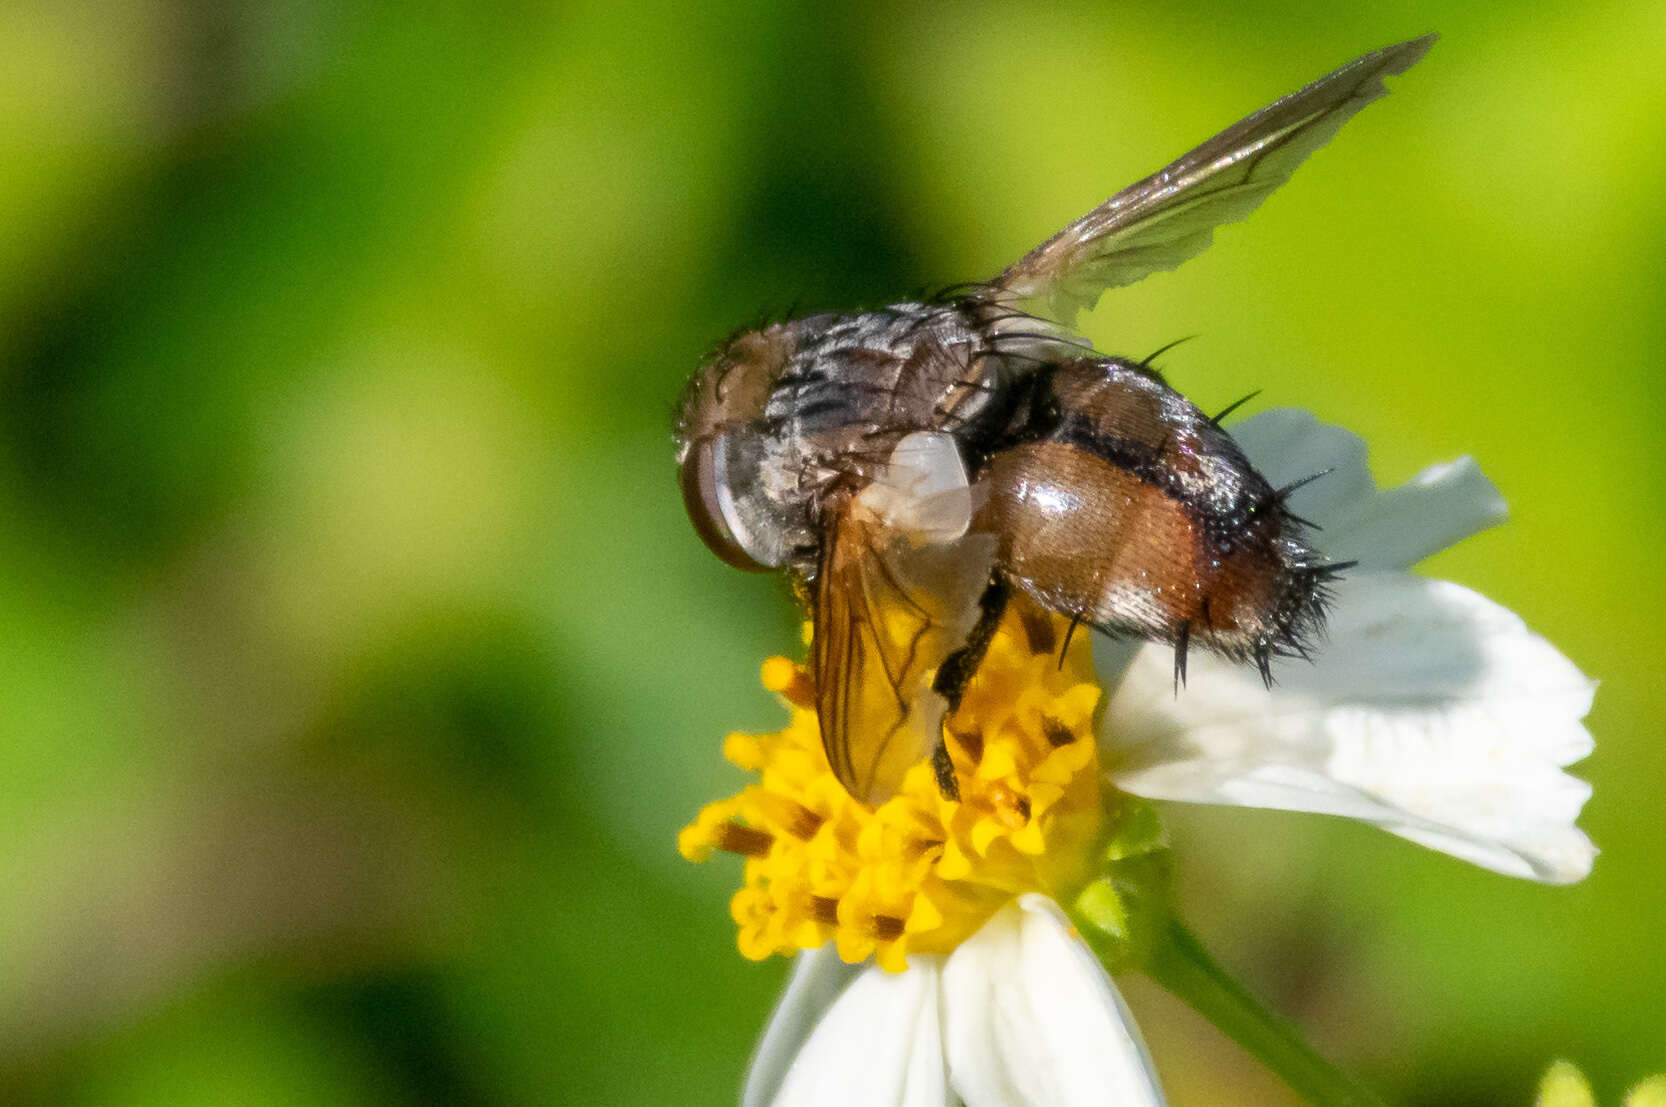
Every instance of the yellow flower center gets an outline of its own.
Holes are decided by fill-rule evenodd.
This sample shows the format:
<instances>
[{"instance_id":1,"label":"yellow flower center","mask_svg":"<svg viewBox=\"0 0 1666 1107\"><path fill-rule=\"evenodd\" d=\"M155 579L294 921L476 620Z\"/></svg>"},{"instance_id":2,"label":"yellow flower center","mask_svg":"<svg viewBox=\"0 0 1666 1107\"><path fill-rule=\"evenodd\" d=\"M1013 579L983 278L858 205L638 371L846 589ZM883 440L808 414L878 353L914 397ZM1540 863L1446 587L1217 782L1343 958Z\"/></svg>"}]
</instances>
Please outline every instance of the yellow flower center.
<instances>
[{"instance_id":1,"label":"yellow flower center","mask_svg":"<svg viewBox=\"0 0 1666 1107\"><path fill-rule=\"evenodd\" d=\"M906 953L948 953L1010 899L1035 890L1063 900L1088 880L1105 827L1093 721L1101 691L1092 674L1090 634L1068 635L1068 621L1015 601L1011 606L957 712L945 722L944 736L959 784L960 800L943 797L929 760L910 769L899 792L873 810L848 795L830 770L819 736L811 678L801 666L779 656L763 664L762 682L792 709L787 728L767 735L730 734L724 756L761 777L738 795L708 805L679 836L679 849L688 860L702 861L718 850L745 856L744 884L731 903L742 954L756 960L835 942L841 958L854 963L871 955L891 972L904 969Z\"/></svg>"}]
</instances>

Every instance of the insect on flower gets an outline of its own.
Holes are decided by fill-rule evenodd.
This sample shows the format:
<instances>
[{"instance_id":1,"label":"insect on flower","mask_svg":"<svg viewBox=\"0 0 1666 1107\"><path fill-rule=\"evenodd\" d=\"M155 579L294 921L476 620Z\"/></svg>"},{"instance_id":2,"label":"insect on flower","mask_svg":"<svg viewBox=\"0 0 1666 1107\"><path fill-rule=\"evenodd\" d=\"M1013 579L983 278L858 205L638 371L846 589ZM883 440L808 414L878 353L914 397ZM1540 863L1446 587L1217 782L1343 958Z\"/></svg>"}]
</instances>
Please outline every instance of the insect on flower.
<instances>
[{"instance_id":1,"label":"insect on flower","mask_svg":"<svg viewBox=\"0 0 1666 1107\"><path fill-rule=\"evenodd\" d=\"M1427 36L1368 54L1242 120L1160 171L1114 195L987 281L958 287L934 299L852 314L817 314L743 333L725 342L688 383L675 431L686 508L700 537L722 560L746 570L784 569L809 603L814 626L810 660L822 739L833 771L853 797L874 805L894 793L910 767L932 756L943 793L959 791L942 736L1016 589L1044 608L1110 634L1172 644L1177 686L1192 647L1256 666L1270 683L1273 657L1306 654L1325 616L1328 582L1348 564L1324 562L1307 543L1306 524L1284 505L1298 483L1277 489L1258 473L1220 424L1166 384L1149 362L1100 354L1072 329L1076 311L1094 306L1102 292L1176 266L1208 247L1215 226L1243 219L1358 110L1387 92L1382 80L1417 63L1435 39Z\"/></svg>"}]
</instances>

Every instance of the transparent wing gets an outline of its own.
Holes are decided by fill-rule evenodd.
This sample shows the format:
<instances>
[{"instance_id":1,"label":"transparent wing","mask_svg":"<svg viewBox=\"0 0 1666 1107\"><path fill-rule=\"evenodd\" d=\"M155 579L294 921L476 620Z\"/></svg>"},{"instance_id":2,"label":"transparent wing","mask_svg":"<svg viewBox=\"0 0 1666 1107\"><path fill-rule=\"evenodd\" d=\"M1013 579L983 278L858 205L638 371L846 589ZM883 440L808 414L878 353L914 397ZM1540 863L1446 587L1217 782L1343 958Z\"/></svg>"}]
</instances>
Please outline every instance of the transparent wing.
<instances>
[{"instance_id":1,"label":"transparent wing","mask_svg":"<svg viewBox=\"0 0 1666 1107\"><path fill-rule=\"evenodd\" d=\"M843 510L827 526L816 594L811 654L823 744L835 775L853 796L869 804L881 803L898 789L909 769L931 754L940 738L945 701L931 689L931 678L946 656L965 642L976 616L976 599L987 580L994 547L975 538L944 546L917 546L858 512Z\"/></svg>"},{"instance_id":2,"label":"transparent wing","mask_svg":"<svg viewBox=\"0 0 1666 1107\"><path fill-rule=\"evenodd\" d=\"M1327 142L1353 114L1387 93L1383 78L1403 72L1422 58L1438 36L1432 34L1369 53L1246 118L1153 175L1126 188L1025 255L992 282L997 296L1010 301L1033 301L1030 308L1071 324L1078 310L1092 307L1104 290L1133 283L1154 272L1173 269L1209 246L1216 226L1244 219L1314 151Z\"/></svg>"}]
</instances>

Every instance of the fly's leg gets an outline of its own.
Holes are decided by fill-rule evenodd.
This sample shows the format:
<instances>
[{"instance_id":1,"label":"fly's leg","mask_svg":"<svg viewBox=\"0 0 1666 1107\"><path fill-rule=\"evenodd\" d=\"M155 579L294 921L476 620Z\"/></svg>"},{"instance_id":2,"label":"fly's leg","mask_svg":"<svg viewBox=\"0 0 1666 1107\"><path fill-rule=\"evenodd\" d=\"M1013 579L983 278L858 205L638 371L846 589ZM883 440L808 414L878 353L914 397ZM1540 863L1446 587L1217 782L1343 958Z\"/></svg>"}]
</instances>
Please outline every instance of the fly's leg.
<instances>
[{"instance_id":1,"label":"fly's leg","mask_svg":"<svg viewBox=\"0 0 1666 1107\"><path fill-rule=\"evenodd\" d=\"M945 741L940 737L932 755L932 763L936 781L943 798L958 802L961 798L952 760Z\"/></svg>"},{"instance_id":2,"label":"fly's leg","mask_svg":"<svg viewBox=\"0 0 1666 1107\"><path fill-rule=\"evenodd\" d=\"M998 576L992 578L978 601L979 615L964 644L950 653L940 665L933 679L933 691L944 697L947 702L946 714L953 714L958 708L969 682L981 664L1007 606L1010 593L1005 581Z\"/></svg>"},{"instance_id":3,"label":"fly's leg","mask_svg":"<svg viewBox=\"0 0 1666 1107\"><path fill-rule=\"evenodd\" d=\"M1010 596L1008 587L1002 578L994 575L979 599L979 615L964 644L949 654L940 665L933 679L933 690L946 700L945 720L953 716L959 705L972 678L981 664L1004 613ZM940 790L946 798L958 801L960 796L952 762L945 741L940 736L932 757L935 776Z\"/></svg>"}]
</instances>

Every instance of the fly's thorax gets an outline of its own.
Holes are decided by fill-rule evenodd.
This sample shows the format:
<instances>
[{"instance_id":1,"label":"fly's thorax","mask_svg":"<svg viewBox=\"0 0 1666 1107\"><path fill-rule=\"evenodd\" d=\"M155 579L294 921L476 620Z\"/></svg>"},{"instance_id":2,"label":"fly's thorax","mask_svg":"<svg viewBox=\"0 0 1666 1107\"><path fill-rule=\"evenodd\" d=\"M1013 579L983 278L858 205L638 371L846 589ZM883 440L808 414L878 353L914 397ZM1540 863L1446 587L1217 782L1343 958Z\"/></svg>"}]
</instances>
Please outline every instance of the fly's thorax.
<instances>
[{"instance_id":1,"label":"fly's thorax","mask_svg":"<svg viewBox=\"0 0 1666 1107\"><path fill-rule=\"evenodd\" d=\"M832 496L891 490L885 479L903 443L938 436L933 453L955 449L953 437L988 404L998 382L992 351L973 314L960 304L898 303L877 311L847 316L804 331L796 353L777 382L766 409L764 426L778 449L772 480L786 525L806 530L815 544ZM894 514L913 493L900 492L888 499L883 511ZM807 550L798 568L806 577L814 573L813 553Z\"/></svg>"},{"instance_id":2,"label":"fly's thorax","mask_svg":"<svg viewBox=\"0 0 1666 1107\"><path fill-rule=\"evenodd\" d=\"M774 435L806 439L805 449L826 456L857 451L866 435L941 429L959 412L969 412L987 389L989 343L970 313L959 305L902 303L877 311L838 317L821 326L800 324L798 346L777 381L766 406L765 420Z\"/></svg>"}]
</instances>

